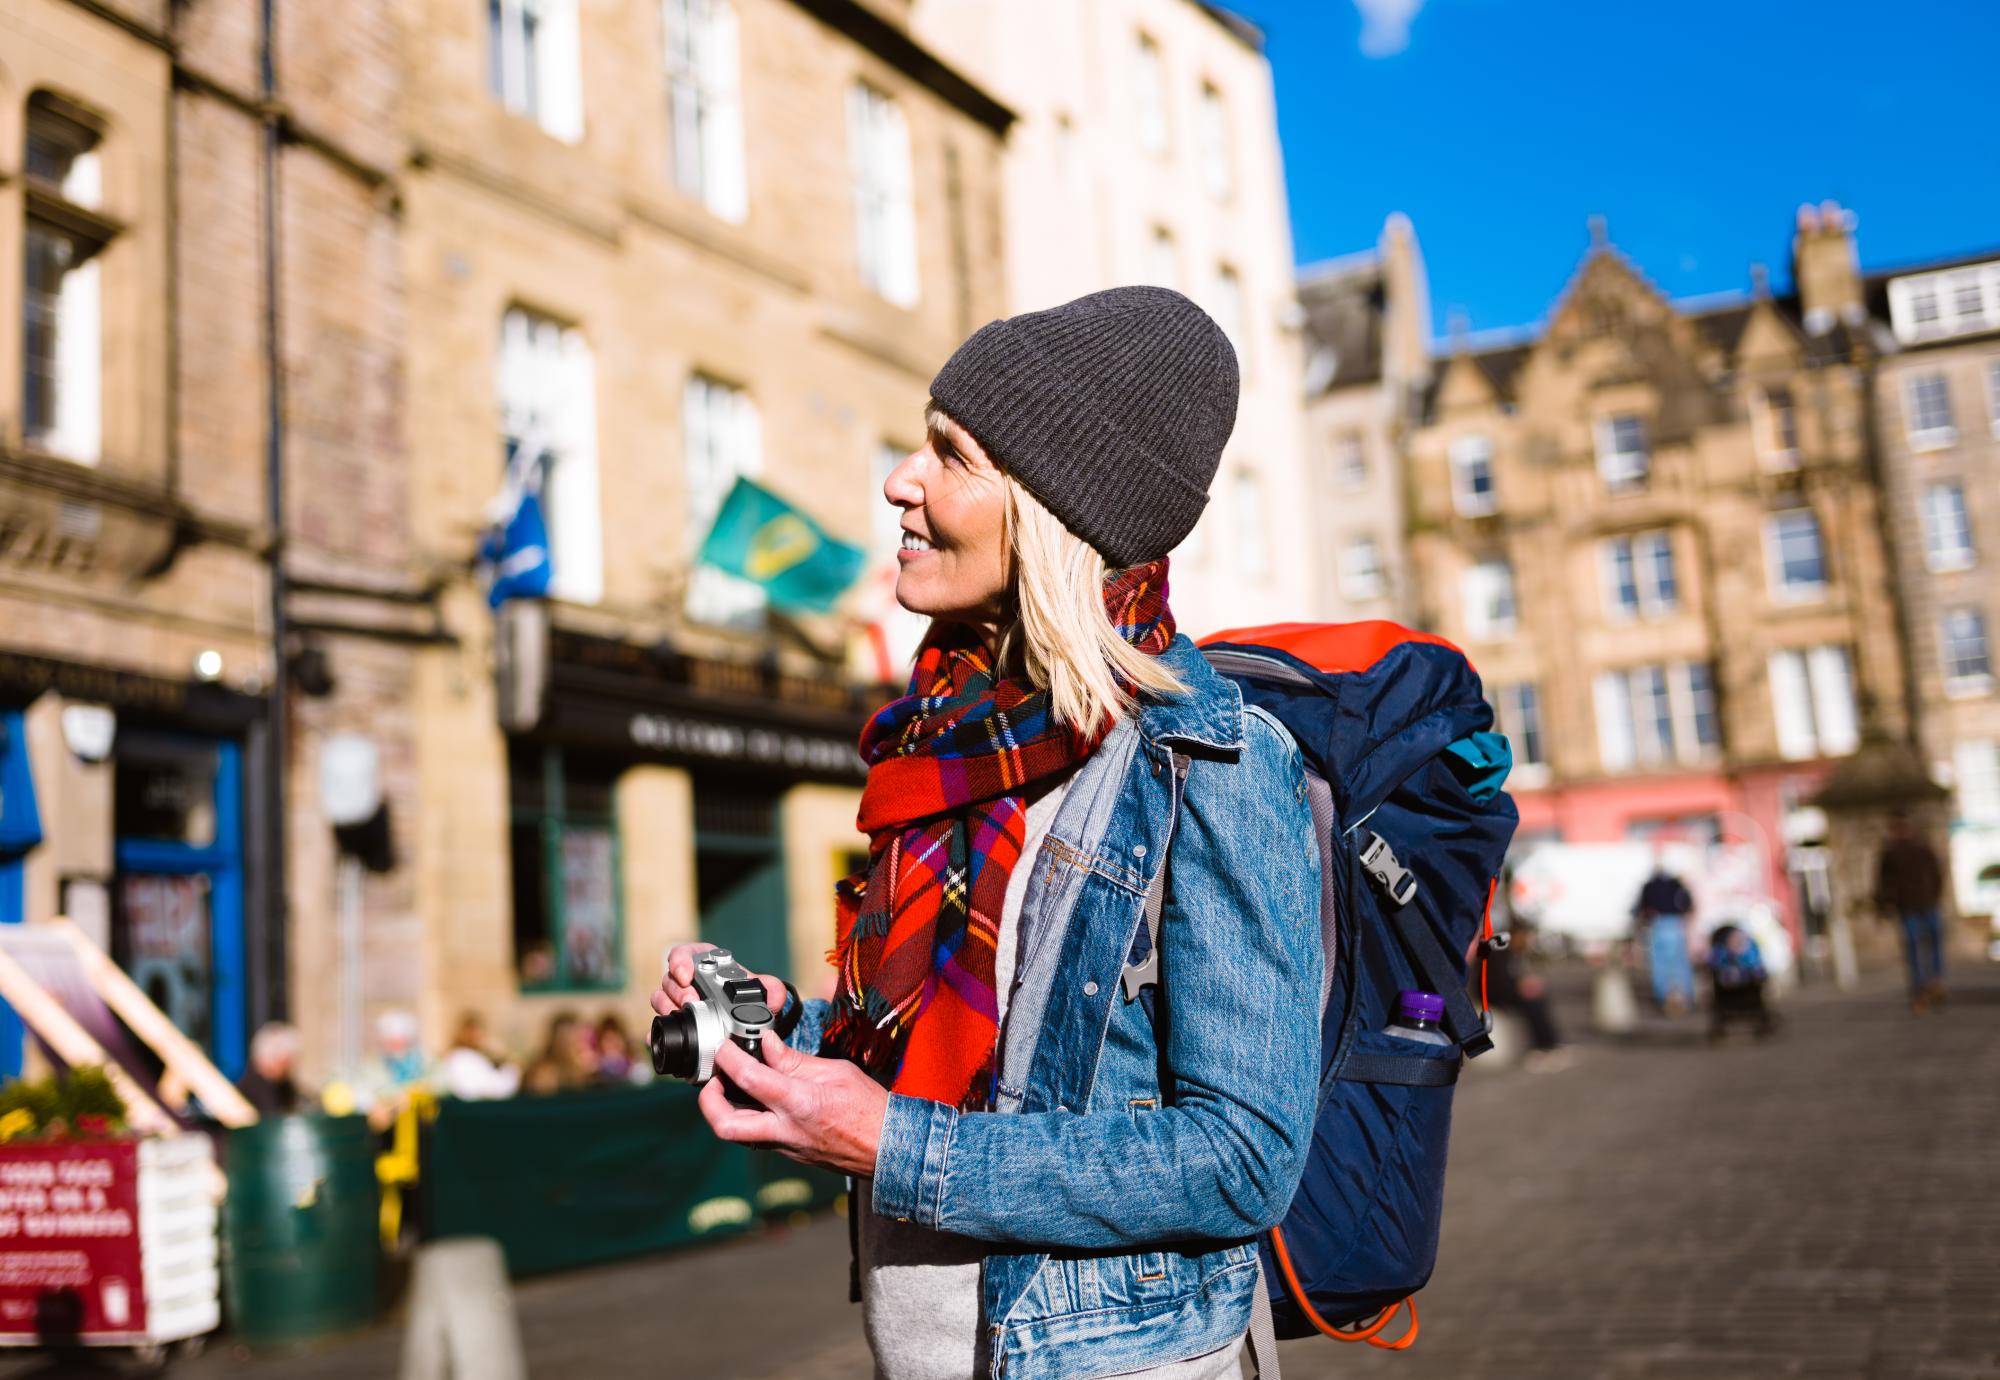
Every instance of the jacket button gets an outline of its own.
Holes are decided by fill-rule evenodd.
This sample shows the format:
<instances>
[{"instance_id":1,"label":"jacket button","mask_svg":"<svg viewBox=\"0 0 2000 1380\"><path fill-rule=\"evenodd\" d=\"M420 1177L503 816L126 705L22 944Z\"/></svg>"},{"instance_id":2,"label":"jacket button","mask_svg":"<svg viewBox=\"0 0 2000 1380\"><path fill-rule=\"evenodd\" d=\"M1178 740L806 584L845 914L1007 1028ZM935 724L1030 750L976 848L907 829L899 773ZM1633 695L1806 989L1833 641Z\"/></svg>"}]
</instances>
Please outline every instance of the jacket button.
<instances>
[{"instance_id":1,"label":"jacket button","mask_svg":"<svg viewBox=\"0 0 2000 1380\"><path fill-rule=\"evenodd\" d=\"M1142 844L1133 846L1132 853L1135 858L1144 858L1147 854L1148 850L1146 845Z\"/></svg>"},{"instance_id":2,"label":"jacket button","mask_svg":"<svg viewBox=\"0 0 2000 1380\"><path fill-rule=\"evenodd\" d=\"M1099 989L1098 984L1094 981L1087 981L1084 985L1083 989L1085 996L1095 996Z\"/></svg>"}]
</instances>

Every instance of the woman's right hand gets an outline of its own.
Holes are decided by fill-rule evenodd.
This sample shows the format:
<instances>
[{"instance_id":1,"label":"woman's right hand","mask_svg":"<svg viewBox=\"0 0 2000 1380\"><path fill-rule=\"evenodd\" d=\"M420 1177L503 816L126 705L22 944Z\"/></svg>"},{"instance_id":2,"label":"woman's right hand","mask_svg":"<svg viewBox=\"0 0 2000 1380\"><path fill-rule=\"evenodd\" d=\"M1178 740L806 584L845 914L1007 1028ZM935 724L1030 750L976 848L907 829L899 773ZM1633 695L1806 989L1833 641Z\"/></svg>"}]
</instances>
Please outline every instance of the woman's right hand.
<instances>
[{"instance_id":1,"label":"woman's right hand","mask_svg":"<svg viewBox=\"0 0 2000 1380\"><path fill-rule=\"evenodd\" d=\"M678 1010L696 995L693 984L696 955L718 947L711 943L694 942L678 944L669 951L666 968L659 987L651 996L651 1007L660 1015L670 1014ZM766 975L753 973L766 990L768 1006L775 1017L782 1009L788 996L782 979Z\"/></svg>"}]
</instances>

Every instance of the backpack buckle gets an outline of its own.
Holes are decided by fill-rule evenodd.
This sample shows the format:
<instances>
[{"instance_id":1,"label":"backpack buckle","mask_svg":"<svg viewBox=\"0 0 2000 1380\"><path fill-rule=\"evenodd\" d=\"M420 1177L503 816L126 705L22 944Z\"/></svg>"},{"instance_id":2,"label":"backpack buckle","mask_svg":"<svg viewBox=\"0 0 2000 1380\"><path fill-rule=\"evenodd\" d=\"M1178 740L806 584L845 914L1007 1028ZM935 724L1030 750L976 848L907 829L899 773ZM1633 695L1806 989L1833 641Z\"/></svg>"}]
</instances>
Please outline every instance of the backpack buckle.
<instances>
[{"instance_id":1,"label":"backpack buckle","mask_svg":"<svg viewBox=\"0 0 2000 1380\"><path fill-rule=\"evenodd\" d=\"M1418 887L1416 879L1404 868L1388 843L1378 835L1368 831L1358 858L1359 863L1376 881L1395 904L1401 906L1407 905L1415 897Z\"/></svg>"}]
</instances>

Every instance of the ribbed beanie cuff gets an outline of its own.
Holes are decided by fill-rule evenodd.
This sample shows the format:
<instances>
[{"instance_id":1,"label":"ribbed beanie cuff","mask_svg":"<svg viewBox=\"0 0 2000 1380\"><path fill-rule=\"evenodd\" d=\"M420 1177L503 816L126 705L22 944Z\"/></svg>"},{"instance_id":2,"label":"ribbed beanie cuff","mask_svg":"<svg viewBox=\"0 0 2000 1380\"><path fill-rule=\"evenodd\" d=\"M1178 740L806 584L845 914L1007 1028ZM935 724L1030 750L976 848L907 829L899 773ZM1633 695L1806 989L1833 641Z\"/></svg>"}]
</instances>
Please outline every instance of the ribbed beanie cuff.
<instances>
[{"instance_id":1,"label":"ribbed beanie cuff","mask_svg":"<svg viewBox=\"0 0 2000 1380\"><path fill-rule=\"evenodd\" d=\"M1095 293L1055 308L989 323L961 345L931 383L932 400L1074 532L1097 549L1114 569L1137 565L1166 555L1193 531L1235 421L1240 384L1236 353L1220 327L1192 301L1168 288L1128 287Z\"/></svg>"}]
</instances>

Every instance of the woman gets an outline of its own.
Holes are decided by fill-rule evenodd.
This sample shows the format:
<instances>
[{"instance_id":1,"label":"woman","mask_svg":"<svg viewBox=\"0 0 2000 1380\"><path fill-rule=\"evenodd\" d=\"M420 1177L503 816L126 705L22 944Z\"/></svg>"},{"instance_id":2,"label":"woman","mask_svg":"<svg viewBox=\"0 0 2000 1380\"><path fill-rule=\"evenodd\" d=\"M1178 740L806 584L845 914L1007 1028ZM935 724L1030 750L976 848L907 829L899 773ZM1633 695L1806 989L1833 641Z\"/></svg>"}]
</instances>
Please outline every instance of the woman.
<instances>
[{"instance_id":1,"label":"woman","mask_svg":"<svg viewBox=\"0 0 2000 1380\"><path fill-rule=\"evenodd\" d=\"M1289 1206L1310 1138L1318 1068L1319 870L1297 748L1176 634L1166 599L1166 556L1195 526L1235 417L1238 366L1225 334L1189 300L1163 288L1125 288L988 325L963 344L933 382L927 442L888 477L884 495L904 513L897 600L934 621L905 697L879 711L861 740L870 771L858 822L871 839L869 870L841 886L832 1002L806 1002L788 1046L767 1040L762 1063L728 1047L717 1067L762 1105L740 1110L713 1081L699 1102L714 1133L853 1175L864 1327L884 1377L1234 1376L1259 1277L1254 1238ZM1120 990L1147 896L1165 859L1158 988L1135 1002ZM674 1011L690 996L694 944L672 951L654 1007Z\"/></svg>"}]
</instances>

